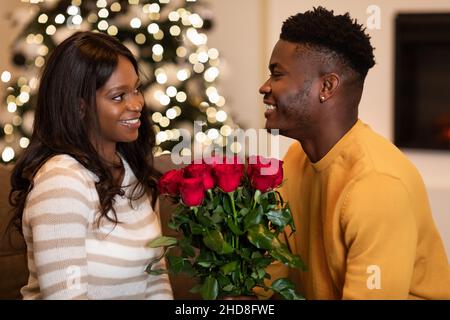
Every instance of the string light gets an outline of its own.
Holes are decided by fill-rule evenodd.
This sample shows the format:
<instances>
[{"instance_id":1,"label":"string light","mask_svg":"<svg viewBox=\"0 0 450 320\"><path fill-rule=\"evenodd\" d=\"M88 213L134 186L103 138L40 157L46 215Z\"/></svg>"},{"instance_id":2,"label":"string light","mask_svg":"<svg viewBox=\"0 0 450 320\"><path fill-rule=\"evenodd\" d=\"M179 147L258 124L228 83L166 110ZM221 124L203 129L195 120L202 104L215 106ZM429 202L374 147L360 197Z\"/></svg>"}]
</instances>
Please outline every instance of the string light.
<instances>
[{"instance_id":1,"label":"string light","mask_svg":"<svg viewBox=\"0 0 450 320\"><path fill-rule=\"evenodd\" d=\"M220 74L219 51L215 48L207 48L208 37L200 31L205 22L199 14L182 7L175 7L182 2L174 2L169 6L170 0L162 0L149 2L136 0L128 0L128 4L137 6L128 12L135 16L121 15L111 15L126 9L126 2L101 0L95 1L96 8L90 8L83 18L80 14L87 8L83 0L72 0L66 11L49 17L46 13L42 13L37 16L37 21L45 33L36 31L27 35L26 42L36 51L30 62L40 69L45 63L45 57L49 54L48 40L45 36L53 36L65 22L69 28L80 29L90 25L113 36L118 36L120 28L127 18L132 29L145 28L146 32L135 32L128 44L135 55L153 59L158 67L154 72L156 89L151 89L150 97L154 97L155 107L161 111L152 113L152 119L158 147L154 148L156 153L166 153L164 142L179 139L181 131L172 127L174 118L183 117L184 107L196 107L205 114L208 124L219 123L219 128L211 128L196 135L194 139L206 146L214 143L222 146L226 146L226 137L232 133L232 128L225 124L228 118L227 112L219 109L225 105L225 99L212 84ZM23 137L15 127L28 128L24 131L31 135L32 121L35 113L27 109L31 96L38 87L38 80L35 76L28 80L22 76L17 82L19 93L11 86L6 101L6 110L10 115L9 122L3 126L5 147L2 153L2 161L7 162L12 160L21 149L27 148L30 142L27 137ZM182 65L174 66L173 62L162 62L164 57L172 57L170 49L163 46L168 42L182 42L175 50L177 61ZM210 85L202 91L207 97L197 90L191 91L192 85L196 84L198 79L204 79ZM4 71L0 78L3 83L8 83L11 79L11 72ZM164 42L163 25L168 37L178 37ZM150 43L151 52L139 49L146 44ZM191 155L190 149L184 149L180 152L184 155ZM192 130L192 125L182 124L181 127ZM233 144L234 151L239 149L239 144ZM167 27L161 17L170 21ZM32 3L42 2L39 0L28 0ZM186 2L195 2L195 0L186 0ZM173 104L182 103L182 107ZM84 18L89 24L84 25ZM206 118L199 117L203 122ZM179 83L187 81L186 85Z\"/></svg>"},{"instance_id":2,"label":"string light","mask_svg":"<svg viewBox=\"0 0 450 320\"><path fill-rule=\"evenodd\" d=\"M11 73L8 71L4 71L1 75L1 81L5 83L9 82L11 78Z\"/></svg>"}]
</instances>

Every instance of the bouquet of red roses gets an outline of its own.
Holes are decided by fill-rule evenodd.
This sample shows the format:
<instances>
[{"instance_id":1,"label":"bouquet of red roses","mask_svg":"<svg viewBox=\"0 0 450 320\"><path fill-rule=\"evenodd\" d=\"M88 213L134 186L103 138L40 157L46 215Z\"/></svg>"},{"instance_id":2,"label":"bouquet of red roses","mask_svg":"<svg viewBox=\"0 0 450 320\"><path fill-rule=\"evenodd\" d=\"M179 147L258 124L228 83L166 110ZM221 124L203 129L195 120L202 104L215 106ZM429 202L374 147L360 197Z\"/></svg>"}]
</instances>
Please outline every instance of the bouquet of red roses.
<instances>
[{"instance_id":1,"label":"bouquet of red roses","mask_svg":"<svg viewBox=\"0 0 450 320\"><path fill-rule=\"evenodd\" d=\"M283 181L282 161L253 156L247 159L247 165L238 162L239 158L213 158L197 163L193 163L182 169L169 171L159 179L159 193L169 195L178 205L171 220L169 227L182 232L183 236L181 240L171 237L162 236L152 241L148 246L155 247L165 247L163 255L151 262L146 271L151 274L158 274L170 271L174 273L184 272L199 279L199 284L190 290L194 292L200 292L204 299L214 299L226 296L253 295L254 287L260 287L266 290L271 289L287 299L302 299L294 290L293 284L286 279L276 279L269 288L263 281L271 276L266 272L266 267L276 260L294 268L305 269L300 257L292 254L284 243L279 241L278 235L289 225L294 232L295 228L288 204L284 202L280 194L275 190ZM152 266L165 256L170 270L153 270ZM181 254L173 255L169 253L169 248L179 247Z\"/></svg>"}]
</instances>

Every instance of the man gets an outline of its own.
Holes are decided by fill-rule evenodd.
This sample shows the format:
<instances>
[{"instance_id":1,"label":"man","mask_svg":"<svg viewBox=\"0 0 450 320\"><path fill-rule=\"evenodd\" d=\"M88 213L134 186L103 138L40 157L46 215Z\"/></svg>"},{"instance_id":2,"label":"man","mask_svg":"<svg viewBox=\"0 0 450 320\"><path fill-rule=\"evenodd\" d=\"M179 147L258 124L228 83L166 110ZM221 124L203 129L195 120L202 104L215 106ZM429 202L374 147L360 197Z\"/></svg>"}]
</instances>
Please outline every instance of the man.
<instances>
[{"instance_id":1,"label":"man","mask_svg":"<svg viewBox=\"0 0 450 320\"><path fill-rule=\"evenodd\" d=\"M357 117L366 72L375 64L370 38L361 26L347 15L337 15L321 7L290 17L284 22L279 40L273 50L269 65L270 77L260 88L267 109L265 113L267 129L279 129L281 134L297 140L290 148L284 160L285 182L281 189L282 195L290 204L297 230L295 234L289 237L290 231L286 231L285 240L291 250L299 254L309 268L306 272L289 271L279 265L272 265L272 280L287 274L296 283L297 289L307 299L403 299L411 298L450 299L450 270L444 247L432 218L424 184L418 171L394 145L373 131Z\"/></svg>"}]
</instances>

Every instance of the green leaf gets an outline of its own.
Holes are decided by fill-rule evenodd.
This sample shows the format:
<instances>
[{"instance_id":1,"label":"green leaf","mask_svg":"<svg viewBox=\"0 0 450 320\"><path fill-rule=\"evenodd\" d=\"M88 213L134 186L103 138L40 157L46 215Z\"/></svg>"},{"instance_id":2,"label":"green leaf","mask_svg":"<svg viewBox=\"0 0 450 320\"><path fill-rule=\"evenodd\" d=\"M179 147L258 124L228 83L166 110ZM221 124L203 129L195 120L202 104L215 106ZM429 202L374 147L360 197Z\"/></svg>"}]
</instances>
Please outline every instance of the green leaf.
<instances>
[{"instance_id":1,"label":"green leaf","mask_svg":"<svg viewBox=\"0 0 450 320\"><path fill-rule=\"evenodd\" d=\"M202 290L203 285L201 284L197 284L199 285L196 285L189 290L190 293L200 293Z\"/></svg>"},{"instance_id":2,"label":"green leaf","mask_svg":"<svg viewBox=\"0 0 450 320\"><path fill-rule=\"evenodd\" d=\"M284 278L282 278L275 280L272 284L271 289L281 295L284 299L289 300L304 300L304 298L300 295L295 292L295 287L289 280Z\"/></svg>"},{"instance_id":3,"label":"green leaf","mask_svg":"<svg viewBox=\"0 0 450 320\"><path fill-rule=\"evenodd\" d=\"M239 263L238 261L233 261L221 266L221 268L220 269L224 275L228 275L229 274L233 271L238 267Z\"/></svg>"},{"instance_id":4,"label":"green leaf","mask_svg":"<svg viewBox=\"0 0 450 320\"><path fill-rule=\"evenodd\" d=\"M230 217L228 217L227 222L227 224L231 231L235 234L239 236L245 233L243 232L245 231L240 230L238 226L235 224L234 220Z\"/></svg>"},{"instance_id":5,"label":"green leaf","mask_svg":"<svg viewBox=\"0 0 450 320\"><path fill-rule=\"evenodd\" d=\"M291 253L287 247L287 246L282 243L279 243L279 245L275 247L271 250L268 249L271 256L276 259L289 266L289 267L296 268L300 269L304 271L306 270L306 266L300 258L300 257Z\"/></svg>"},{"instance_id":6,"label":"green leaf","mask_svg":"<svg viewBox=\"0 0 450 320\"><path fill-rule=\"evenodd\" d=\"M203 234L204 230L204 227L202 225L192 222L190 224L190 228L193 235L199 235Z\"/></svg>"},{"instance_id":7,"label":"green leaf","mask_svg":"<svg viewBox=\"0 0 450 320\"><path fill-rule=\"evenodd\" d=\"M220 225L220 224L224 219L222 214L214 213L213 214L211 217L211 219L216 226Z\"/></svg>"},{"instance_id":8,"label":"green leaf","mask_svg":"<svg viewBox=\"0 0 450 320\"><path fill-rule=\"evenodd\" d=\"M202 287L201 292L202 298L205 300L215 300L217 297L219 288L218 287L218 283L216 279L212 276L208 276L205 281Z\"/></svg>"},{"instance_id":9,"label":"green leaf","mask_svg":"<svg viewBox=\"0 0 450 320\"><path fill-rule=\"evenodd\" d=\"M203 237L203 242L207 247L216 252L220 254L227 254L233 252L233 248L226 242L224 240L223 236L221 232L217 230L209 230Z\"/></svg>"},{"instance_id":10,"label":"green leaf","mask_svg":"<svg viewBox=\"0 0 450 320\"><path fill-rule=\"evenodd\" d=\"M248 278L246 279L244 284L247 290L251 290L255 285L256 284L254 280L252 278Z\"/></svg>"},{"instance_id":11,"label":"green leaf","mask_svg":"<svg viewBox=\"0 0 450 320\"><path fill-rule=\"evenodd\" d=\"M260 224L250 228L248 231L247 237L250 242L258 248L267 250L271 250L274 239L276 239L275 235L271 232L264 226Z\"/></svg>"},{"instance_id":12,"label":"green leaf","mask_svg":"<svg viewBox=\"0 0 450 320\"><path fill-rule=\"evenodd\" d=\"M184 266L184 260L182 257L176 256L167 256L168 261L170 270L174 273L176 274L181 272Z\"/></svg>"},{"instance_id":13,"label":"green leaf","mask_svg":"<svg viewBox=\"0 0 450 320\"><path fill-rule=\"evenodd\" d=\"M161 236L157 238L156 238L149 242L147 246L151 248L156 248L164 246L172 246L177 244L178 243L177 239L173 237Z\"/></svg>"},{"instance_id":14,"label":"green leaf","mask_svg":"<svg viewBox=\"0 0 450 320\"><path fill-rule=\"evenodd\" d=\"M208 268L211 266L211 262L207 261L197 261L197 264L203 267Z\"/></svg>"},{"instance_id":15,"label":"green leaf","mask_svg":"<svg viewBox=\"0 0 450 320\"><path fill-rule=\"evenodd\" d=\"M245 217L250 211L250 209L248 208L242 208L238 213L238 217Z\"/></svg>"},{"instance_id":16,"label":"green leaf","mask_svg":"<svg viewBox=\"0 0 450 320\"><path fill-rule=\"evenodd\" d=\"M223 206L225 213L229 214L227 215L232 215L233 213L232 208L231 201L228 195L226 193L223 198Z\"/></svg>"},{"instance_id":17,"label":"green leaf","mask_svg":"<svg viewBox=\"0 0 450 320\"><path fill-rule=\"evenodd\" d=\"M168 272L168 270L164 269L158 269L152 270L147 268L146 271L149 274L154 276L158 276L163 274L167 274Z\"/></svg>"},{"instance_id":18,"label":"green leaf","mask_svg":"<svg viewBox=\"0 0 450 320\"><path fill-rule=\"evenodd\" d=\"M244 219L244 228L247 229L255 225L257 225L261 223L264 213L261 206L257 206L257 207L251 210L250 213L247 214Z\"/></svg>"},{"instance_id":19,"label":"green leaf","mask_svg":"<svg viewBox=\"0 0 450 320\"><path fill-rule=\"evenodd\" d=\"M266 212L266 215L271 222L275 225L281 227L279 228L284 228L291 220L292 218L289 212L285 210L281 209L277 210L272 210L268 212Z\"/></svg>"},{"instance_id":20,"label":"green leaf","mask_svg":"<svg viewBox=\"0 0 450 320\"><path fill-rule=\"evenodd\" d=\"M227 292L231 291L235 289L235 286L233 284L229 284L225 286L222 288L222 290Z\"/></svg>"},{"instance_id":21,"label":"green leaf","mask_svg":"<svg viewBox=\"0 0 450 320\"><path fill-rule=\"evenodd\" d=\"M189 257L193 257L195 256L195 252L194 249L191 244L189 239L188 238L184 238L179 241L179 246L184 254Z\"/></svg>"}]
</instances>

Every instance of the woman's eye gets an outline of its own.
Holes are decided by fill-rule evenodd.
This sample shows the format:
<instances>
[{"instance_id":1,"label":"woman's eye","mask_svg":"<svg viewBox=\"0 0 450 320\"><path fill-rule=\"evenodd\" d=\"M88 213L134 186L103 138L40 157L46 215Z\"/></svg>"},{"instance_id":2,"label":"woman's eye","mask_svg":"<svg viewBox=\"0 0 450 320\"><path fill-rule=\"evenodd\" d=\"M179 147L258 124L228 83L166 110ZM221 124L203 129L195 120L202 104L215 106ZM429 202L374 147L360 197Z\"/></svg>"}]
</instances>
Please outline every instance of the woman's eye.
<instances>
[{"instance_id":1,"label":"woman's eye","mask_svg":"<svg viewBox=\"0 0 450 320\"><path fill-rule=\"evenodd\" d=\"M116 101L122 101L123 97L124 94L119 94L121 95L114 96L112 99Z\"/></svg>"}]
</instances>

